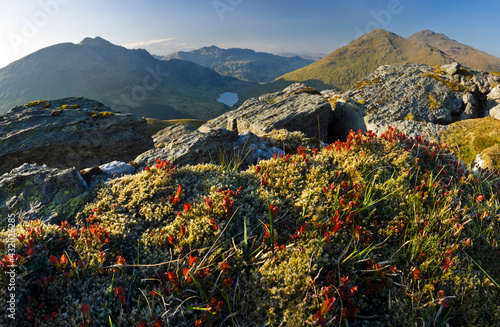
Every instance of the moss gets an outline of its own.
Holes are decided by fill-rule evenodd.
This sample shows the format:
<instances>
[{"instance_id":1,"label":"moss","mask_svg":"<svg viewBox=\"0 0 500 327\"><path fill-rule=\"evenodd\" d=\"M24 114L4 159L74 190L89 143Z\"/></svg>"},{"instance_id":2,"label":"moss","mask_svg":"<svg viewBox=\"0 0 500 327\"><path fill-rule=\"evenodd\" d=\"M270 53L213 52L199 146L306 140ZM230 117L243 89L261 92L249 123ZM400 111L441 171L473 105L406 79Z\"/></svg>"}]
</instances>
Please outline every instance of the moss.
<instances>
[{"instance_id":1,"label":"moss","mask_svg":"<svg viewBox=\"0 0 500 327\"><path fill-rule=\"evenodd\" d=\"M312 87L304 87L302 88L301 88L292 92L290 95L295 95L303 93L313 94L314 95L321 95L321 92L320 92L316 89Z\"/></svg>"},{"instance_id":2,"label":"moss","mask_svg":"<svg viewBox=\"0 0 500 327\"><path fill-rule=\"evenodd\" d=\"M468 77L469 78L473 76L471 72L470 74L470 69L465 69L467 68L460 67L457 72L457 74L461 75L465 77Z\"/></svg>"},{"instance_id":3,"label":"moss","mask_svg":"<svg viewBox=\"0 0 500 327\"><path fill-rule=\"evenodd\" d=\"M460 84L446 80L439 76L438 74L434 73L428 73L424 74L419 74L419 76L424 77L432 78L444 84L450 89L459 92L466 92L468 89L464 86Z\"/></svg>"},{"instance_id":4,"label":"moss","mask_svg":"<svg viewBox=\"0 0 500 327\"><path fill-rule=\"evenodd\" d=\"M92 118L96 118L101 119L108 118L114 116L114 113L112 112L102 111L104 112L98 112L92 111L88 113Z\"/></svg>"},{"instance_id":5,"label":"moss","mask_svg":"<svg viewBox=\"0 0 500 327\"><path fill-rule=\"evenodd\" d=\"M168 127L169 126L180 124L185 124L198 128L206 122L202 120L194 119L186 119L166 120L162 120L150 118L146 118L147 122L148 130L149 130L151 135L153 135L164 128Z\"/></svg>"},{"instance_id":6,"label":"moss","mask_svg":"<svg viewBox=\"0 0 500 327\"><path fill-rule=\"evenodd\" d=\"M276 147L283 150L288 153L295 153L297 148L302 147L307 147L311 150L318 145L312 146L313 140L308 138L301 132L290 132L284 129L280 130L274 130L266 134L262 137L273 145L272 146Z\"/></svg>"},{"instance_id":7,"label":"moss","mask_svg":"<svg viewBox=\"0 0 500 327\"><path fill-rule=\"evenodd\" d=\"M412 113L408 113L404 118L404 120L413 121L417 120L416 119L416 116Z\"/></svg>"},{"instance_id":8,"label":"moss","mask_svg":"<svg viewBox=\"0 0 500 327\"><path fill-rule=\"evenodd\" d=\"M47 100L38 100L36 101L30 102L25 105L25 106L29 107L38 106L42 104L43 102L45 106L46 103L49 103L45 101Z\"/></svg>"},{"instance_id":9,"label":"moss","mask_svg":"<svg viewBox=\"0 0 500 327\"><path fill-rule=\"evenodd\" d=\"M375 84L380 84L384 81L381 78L377 77L376 77L372 79L366 79L362 81L357 83L355 86L355 90L361 89L365 87L374 85Z\"/></svg>"},{"instance_id":10,"label":"moss","mask_svg":"<svg viewBox=\"0 0 500 327\"><path fill-rule=\"evenodd\" d=\"M80 108L80 105L76 104L74 105L70 105L64 104L66 105L62 105L61 108L64 109L76 109Z\"/></svg>"},{"instance_id":11,"label":"moss","mask_svg":"<svg viewBox=\"0 0 500 327\"><path fill-rule=\"evenodd\" d=\"M429 93L427 96L429 103L429 108L432 110L436 110L440 108L441 108L441 102L437 100L434 94Z\"/></svg>"},{"instance_id":12,"label":"moss","mask_svg":"<svg viewBox=\"0 0 500 327\"><path fill-rule=\"evenodd\" d=\"M72 122L67 125L71 126L81 124L83 124L87 122L84 120L80 120L78 121Z\"/></svg>"}]
</instances>

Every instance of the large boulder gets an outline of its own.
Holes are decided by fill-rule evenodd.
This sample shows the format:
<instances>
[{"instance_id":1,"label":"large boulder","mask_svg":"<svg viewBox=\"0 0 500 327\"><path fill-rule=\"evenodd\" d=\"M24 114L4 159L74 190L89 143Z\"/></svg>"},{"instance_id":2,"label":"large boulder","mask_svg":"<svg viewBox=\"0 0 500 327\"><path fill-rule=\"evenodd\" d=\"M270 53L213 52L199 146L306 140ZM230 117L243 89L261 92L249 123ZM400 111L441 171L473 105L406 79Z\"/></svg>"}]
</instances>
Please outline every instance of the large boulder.
<instances>
[{"instance_id":1,"label":"large boulder","mask_svg":"<svg viewBox=\"0 0 500 327\"><path fill-rule=\"evenodd\" d=\"M452 75L456 74L459 70L461 66L459 63L455 62L441 66L442 70L446 72L447 74Z\"/></svg>"},{"instance_id":2,"label":"large boulder","mask_svg":"<svg viewBox=\"0 0 500 327\"><path fill-rule=\"evenodd\" d=\"M62 170L55 168L49 168L45 165L41 166L26 164L14 169L0 177L0 230L5 228L7 222L6 218L10 215L15 215L16 220L38 219L49 220L54 223L58 223L66 220L70 221L74 218L76 214L91 198L88 187L77 170L73 168Z\"/></svg>"},{"instance_id":3,"label":"large boulder","mask_svg":"<svg viewBox=\"0 0 500 327\"><path fill-rule=\"evenodd\" d=\"M371 125L383 121L391 122L407 120L411 120L439 124L447 124L459 119L460 115L463 111L462 93L451 89L444 83L434 78L432 74L433 68L425 65L404 65L400 66L382 66L342 95L342 99L351 99L363 104L365 109L365 121L369 130Z\"/></svg>"},{"instance_id":4,"label":"large boulder","mask_svg":"<svg viewBox=\"0 0 500 327\"><path fill-rule=\"evenodd\" d=\"M146 152L138 156L134 161L141 167L153 165L157 159L169 160L177 165L208 163L212 162L225 165L237 165L243 167L256 163L261 159L268 159L275 154L282 154L282 151L271 146L264 140L249 132L238 135L236 132L225 129L214 129L204 133L188 125L176 125L165 128L154 135L155 144L157 148Z\"/></svg>"},{"instance_id":5,"label":"large boulder","mask_svg":"<svg viewBox=\"0 0 500 327\"><path fill-rule=\"evenodd\" d=\"M146 125L146 121L130 114L123 114L113 111L99 102L83 98L68 98L60 100L44 101L38 101L14 108L4 115L0 116L0 175L25 163L45 164L51 167L63 169L73 167L77 169L100 165L114 160L129 161L139 154L153 147L153 142Z\"/></svg>"},{"instance_id":6,"label":"large boulder","mask_svg":"<svg viewBox=\"0 0 500 327\"><path fill-rule=\"evenodd\" d=\"M295 83L280 92L267 94L245 101L241 107L237 109L224 114L208 122L200 127L198 131L206 133L211 130L224 128L241 134L245 132L251 132L259 136L261 136L274 130L286 129L291 132L298 131L302 132L308 137L315 137L326 142L330 140L328 129L332 115L332 109L328 101L316 90L299 83Z\"/></svg>"},{"instance_id":7,"label":"large boulder","mask_svg":"<svg viewBox=\"0 0 500 327\"><path fill-rule=\"evenodd\" d=\"M335 131L345 136L345 132L354 126L377 132L385 131L388 126L395 126L409 132L411 136L426 134L435 135L441 131L443 126L448 125L459 120L483 117L487 115L488 109L495 107L488 104L488 100L493 103L500 95L500 87L494 87L498 76L479 71L474 71L463 68L458 64L454 63L438 67L411 64L396 66L382 66L339 97L334 111ZM344 120L335 117L346 117Z\"/></svg>"}]
</instances>

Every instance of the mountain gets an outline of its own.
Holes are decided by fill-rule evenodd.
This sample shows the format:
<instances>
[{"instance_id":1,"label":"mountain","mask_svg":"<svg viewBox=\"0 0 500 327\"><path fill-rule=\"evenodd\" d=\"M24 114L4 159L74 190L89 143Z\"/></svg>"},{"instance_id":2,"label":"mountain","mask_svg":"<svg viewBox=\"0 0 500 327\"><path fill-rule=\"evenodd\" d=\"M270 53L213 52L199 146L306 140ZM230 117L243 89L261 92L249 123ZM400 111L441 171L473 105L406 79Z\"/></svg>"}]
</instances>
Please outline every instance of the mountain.
<instances>
[{"instance_id":1,"label":"mountain","mask_svg":"<svg viewBox=\"0 0 500 327\"><path fill-rule=\"evenodd\" d=\"M299 81L320 89L336 88L345 91L355 83L374 71L381 65L415 63L431 65L440 65L453 62L451 58L441 51L424 43L411 41L395 34L381 29L376 29L371 32L334 51L322 59L302 68L284 75L272 83L277 84L276 88L279 89L288 84Z\"/></svg>"},{"instance_id":2,"label":"mountain","mask_svg":"<svg viewBox=\"0 0 500 327\"><path fill-rule=\"evenodd\" d=\"M280 56L262 52L255 52L255 50L234 48L228 49L222 49L215 46L205 47L189 52L177 52L164 57L163 60L180 59L196 63L203 66L210 68L222 75L235 77L244 81L259 82L269 82L282 75L311 64L314 60L308 59L304 59L298 56Z\"/></svg>"},{"instance_id":3,"label":"mountain","mask_svg":"<svg viewBox=\"0 0 500 327\"><path fill-rule=\"evenodd\" d=\"M478 70L491 71L500 71L500 58L491 55L467 45L462 44L454 40L447 37L446 35L428 30L423 30L425 31L418 32L408 37L408 40L419 42L423 42L437 48L464 66Z\"/></svg>"},{"instance_id":4,"label":"mountain","mask_svg":"<svg viewBox=\"0 0 500 327\"><path fill-rule=\"evenodd\" d=\"M0 70L0 115L15 106L24 104L31 101L81 96L98 100L114 109L153 118L164 119L187 118L210 119L228 111L229 107L216 101L220 94L226 92L240 93L256 84L241 81L235 78L222 76L212 70L190 62L178 60L162 61L156 59L145 50L130 50L113 44L99 37L85 39L78 44L68 43L59 44L42 49L15 62Z\"/></svg>"}]
</instances>

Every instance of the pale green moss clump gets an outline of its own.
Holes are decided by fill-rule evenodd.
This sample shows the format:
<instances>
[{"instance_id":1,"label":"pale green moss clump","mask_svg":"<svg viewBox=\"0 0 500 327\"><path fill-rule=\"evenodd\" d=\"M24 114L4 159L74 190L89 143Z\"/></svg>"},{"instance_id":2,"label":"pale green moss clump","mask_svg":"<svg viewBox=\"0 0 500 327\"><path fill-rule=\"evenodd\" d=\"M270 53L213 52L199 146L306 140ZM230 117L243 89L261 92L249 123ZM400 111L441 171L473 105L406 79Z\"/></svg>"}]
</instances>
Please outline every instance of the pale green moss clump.
<instances>
[{"instance_id":1,"label":"pale green moss clump","mask_svg":"<svg viewBox=\"0 0 500 327\"><path fill-rule=\"evenodd\" d=\"M500 320L500 267L497 262L500 232L498 216L500 184L499 177L490 172L473 174L442 147L420 138L410 139L390 128L381 138L371 134L351 133L346 142L337 142L322 149L300 147L294 153L264 161L243 171L232 171L210 164L177 168L163 160L135 175L118 178L103 186L94 200L77 215L75 224L54 225L38 221L24 222L16 227L17 270L24 280L19 285L17 310L27 317L20 325L62 325L69 320L88 325L114 325L217 326L234 325L245 326L280 325L397 326L436 322L440 324L490 326ZM301 134L276 131L267 136L277 141L293 143L299 141ZM0 289L0 304L5 308L8 291L4 284ZM7 245L8 230L0 232L0 240ZM7 269L0 269L1 278L6 278ZM1 258L7 253L5 247L0 247Z\"/></svg>"}]
</instances>

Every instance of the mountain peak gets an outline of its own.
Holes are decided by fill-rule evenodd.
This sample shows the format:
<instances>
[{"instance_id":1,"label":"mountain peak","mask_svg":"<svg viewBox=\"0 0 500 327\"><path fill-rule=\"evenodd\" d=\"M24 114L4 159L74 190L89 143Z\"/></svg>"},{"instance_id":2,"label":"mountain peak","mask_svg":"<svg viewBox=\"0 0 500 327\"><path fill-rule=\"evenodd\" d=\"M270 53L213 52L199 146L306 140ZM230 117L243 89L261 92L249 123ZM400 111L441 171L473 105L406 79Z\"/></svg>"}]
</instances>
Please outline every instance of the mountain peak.
<instances>
[{"instance_id":1,"label":"mountain peak","mask_svg":"<svg viewBox=\"0 0 500 327\"><path fill-rule=\"evenodd\" d=\"M432 31L427 29L413 34L408 37L408 39L414 41L427 42L432 39L435 40L439 39L444 40L452 40L444 34L440 33L436 33Z\"/></svg>"},{"instance_id":2,"label":"mountain peak","mask_svg":"<svg viewBox=\"0 0 500 327\"><path fill-rule=\"evenodd\" d=\"M394 33L385 30L380 28L376 28L370 32L363 35L356 39L351 42L353 44L363 44L367 42L371 43L375 41L378 41L387 40L391 42L397 39L403 39L402 37Z\"/></svg>"},{"instance_id":3,"label":"mountain peak","mask_svg":"<svg viewBox=\"0 0 500 327\"><path fill-rule=\"evenodd\" d=\"M419 32L412 34L414 35L431 36L436 34L438 34L432 31L433 30L425 29L427 30L423 30Z\"/></svg>"},{"instance_id":4,"label":"mountain peak","mask_svg":"<svg viewBox=\"0 0 500 327\"><path fill-rule=\"evenodd\" d=\"M92 38L88 37L82 40L78 45L89 46L96 46L103 47L114 46L112 43L98 36L94 38Z\"/></svg>"},{"instance_id":5,"label":"mountain peak","mask_svg":"<svg viewBox=\"0 0 500 327\"><path fill-rule=\"evenodd\" d=\"M389 37L390 36L397 36L396 34L385 30L380 28L375 28L375 29L368 33L367 33L361 37L373 38L378 37L385 36Z\"/></svg>"}]
</instances>

